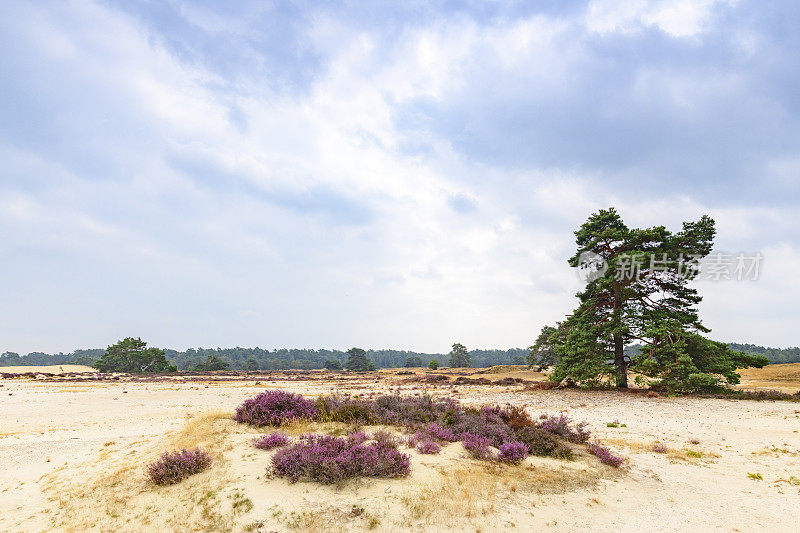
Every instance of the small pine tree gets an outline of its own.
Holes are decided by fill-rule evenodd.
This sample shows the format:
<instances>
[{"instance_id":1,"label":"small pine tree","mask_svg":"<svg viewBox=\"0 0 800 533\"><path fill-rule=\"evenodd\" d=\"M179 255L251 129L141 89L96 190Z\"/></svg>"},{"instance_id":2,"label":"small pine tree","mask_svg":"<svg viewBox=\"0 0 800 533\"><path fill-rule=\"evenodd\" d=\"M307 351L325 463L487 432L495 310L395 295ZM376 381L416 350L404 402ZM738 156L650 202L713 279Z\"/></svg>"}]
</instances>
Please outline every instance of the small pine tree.
<instances>
[{"instance_id":1,"label":"small pine tree","mask_svg":"<svg viewBox=\"0 0 800 533\"><path fill-rule=\"evenodd\" d=\"M355 347L347 351L348 359L345 366L349 371L370 371L375 370L375 365L371 360L367 358L366 353L363 349Z\"/></svg>"},{"instance_id":2,"label":"small pine tree","mask_svg":"<svg viewBox=\"0 0 800 533\"><path fill-rule=\"evenodd\" d=\"M428 364L428 368L431 370L436 370L440 367L438 360L436 359L431 359Z\"/></svg>"},{"instance_id":3,"label":"small pine tree","mask_svg":"<svg viewBox=\"0 0 800 533\"><path fill-rule=\"evenodd\" d=\"M326 360L324 364L324 368L330 371L341 371L342 367L341 363L337 360Z\"/></svg>"},{"instance_id":4,"label":"small pine tree","mask_svg":"<svg viewBox=\"0 0 800 533\"><path fill-rule=\"evenodd\" d=\"M423 363L421 357L417 356L411 356L406 359L404 367L409 368L413 368L422 367Z\"/></svg>"},{"instance_id":5,"label":"small pine tree","mask_svg":"<svg viewBox=\"0 0 800 533\"><path fill-rule=\"evenodd\" d=\"M228 370L230 366L228 362L221 359L215 355L209 355L206 360L199 363L195 366L195 371L211 371Z\"/></svg>"},{"instance_id":6,"label":"small pine tree","mask_svg":"<svg viewBox=\"0 0 800 533\"><path fill-rule=\"evenodd\" d=\"M471 367L471 358L469 353L465 346L459 343L454 343L452 349L449 355L449 364L451 368L466 367Z\"/></svg>"},{"instance_id":7,"label":"small pine tree","mask_svg":"<svg viewBox=\"0 0 800 533\"><path fill-rule=\"evenodd\" d=\"M557 364L559 360L557 352L554 348L552 339L553 335L557 333L557 328L552 326L544 326L541 331L534 344L528 349L530 350L527 359L527 363L530 368L536 366L540 372L543 368Z\"/></svg>"},{"instance_id":8,"label":"small pine tree","mask_svg":"<svg viewBox=\"0 0 800 533\"><path fill-rule=\"evenodd\" d=\"M170 364L166 358L163 350L156 348L146 348L147 343L138 338L128 337L108 347L106 351L93 366L102 372L151 373L173 372L177 370L175 366Z\"/></svg>"}]
</instances>

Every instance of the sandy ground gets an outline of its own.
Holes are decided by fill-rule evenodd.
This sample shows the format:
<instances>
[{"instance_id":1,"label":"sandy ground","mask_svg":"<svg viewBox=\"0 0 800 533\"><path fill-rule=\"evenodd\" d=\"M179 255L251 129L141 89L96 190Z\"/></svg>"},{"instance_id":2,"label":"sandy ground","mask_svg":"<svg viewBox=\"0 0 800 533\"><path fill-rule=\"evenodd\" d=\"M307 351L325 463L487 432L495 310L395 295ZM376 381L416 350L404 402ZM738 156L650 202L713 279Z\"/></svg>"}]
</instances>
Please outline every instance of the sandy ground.
<instances>
[{"instance_id":1,"label":"sandy ground","mask_svg":"<svg viewBox=\"0 0 800 533\"><path fill-rule=\"evenodd\" d=\"M249 443L258 432L228 419L237 404L270 386L316 396L345 386L354 392L386 389L391 383L365 380L334 384L324 381L204 383L68 382L0 379L0 531L96 530L100 531L193 530L330 530L427 531L574 530L617 531L798 531L800 516L800 403L683 398L654 398L615 392L586 392L573 390L525 391L522 387L401 385L401 392L449 395L471 404L512 403L525 406L531 414L562 412L590 423L595 438L629 459L620 471L602 465L589 455L572 462L530 457L524 466L499 471L467 458L459 443L448 446L439 457L412 454L412 476L402 480L372 480L349 483L341 487L304 483L293 484L266 476L270 453L253 449ZM198 443L212 450L216 459L212 469L167 489L148 486L143 477L144 464L165 450ZM668 445L670 452L662 455L649 450L655 440ZM291 430L325 429L302 427Z\"/></svg>"},{"instance_id":2,"label":"sandy ground","mask_svg":"<svg viewBox=\"0 0 800 533\"><path fill-rule=\"evenodd\" d=\"M93 373L98 371L92 367L81 365L53 365L51 366L8 366L4 367L0 366L0 373L20 374L27 373L45 373L54 374L77 373Z\"/></svg>"}]
</instances>

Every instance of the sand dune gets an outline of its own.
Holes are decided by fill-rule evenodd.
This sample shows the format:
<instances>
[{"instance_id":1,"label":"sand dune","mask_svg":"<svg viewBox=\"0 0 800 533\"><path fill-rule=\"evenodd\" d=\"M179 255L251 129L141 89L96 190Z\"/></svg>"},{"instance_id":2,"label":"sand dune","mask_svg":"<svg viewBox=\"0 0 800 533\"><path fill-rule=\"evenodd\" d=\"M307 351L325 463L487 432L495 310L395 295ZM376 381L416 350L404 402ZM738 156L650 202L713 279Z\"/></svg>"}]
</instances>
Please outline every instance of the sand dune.
<instances>
[{"instance_id":1,"label":"sand dune","mask_svg":"<svg viewBox=\"0 0 800 533\"><path fill-rule=\"evenodd\" d=\"M398 387L405 395L423 392L420 386L364 377L335 385L330 380L265 382L205 383L46 382L11 379L1 381L0 452L5 464L0 473L0 531L84 530L94 525L100 530L141 531L230 530L234 531L335 530L422 531L479 530L709 531L795 531L800 519L800 403L685 398L654 398L615 392L585 392L574 390L526 391L521 387L473 386L428 388L431 393L456 397L467 404L510 403L524 406L532 414L562 412L590 423L596 439L629 459L620 471L602 465L589 455L572 462L530 457L523 466L499 472L467 458L459 443L448 446L439 457L412 454L412 476L399 480L362 480L337 487L269 478L269 453L253 449L249 442L259 431L230 421L230 413L242 401L270 385L314 396L343 386L355 394ZM211 469L171 487L156 488L145 481L144 465L165 450L198 444L209 448L217 459ZM654 453L650 447L657 440L669 448L668 454ZM325 428L296 427L294 433ZM621 427L606 426L618 420Z\"/></svg>"}]
</instances>

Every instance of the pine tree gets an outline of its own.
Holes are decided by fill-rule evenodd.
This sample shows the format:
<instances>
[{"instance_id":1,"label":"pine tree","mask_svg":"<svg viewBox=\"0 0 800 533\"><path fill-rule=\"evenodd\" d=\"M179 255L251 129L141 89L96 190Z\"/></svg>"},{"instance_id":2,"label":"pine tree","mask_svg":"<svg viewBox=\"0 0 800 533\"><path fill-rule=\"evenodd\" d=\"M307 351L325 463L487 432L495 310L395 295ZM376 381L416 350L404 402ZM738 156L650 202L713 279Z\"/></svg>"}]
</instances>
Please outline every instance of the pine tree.
<instances>
[{"instance_id":1,"label":"pine tree","mask_svg":"<svg viewBox=\"0 0 800 533\"><path fill-rule=\"evenodd\" d=\"M354 347L347 351L348 359L345 366L348 370L355 371L370 371L375 370L375 365L371 360L367 358L366 353L363 349Z\"/></svg>"},{"instance_id":2,"label":"pine tree","mask_svg":"<svg viewBox=\"0 0 800 533\"><path fill-rule=\"evenodd\" d=\"M761 360L722 349L698 334L710 331L700 321L696 307L702 299L688 284L697 274L697 262L711 251L715 230L714 220L705 215L696 222L685 222L681 231L672 233L663 226L641 229L627 227L614 208L595 213L575 232L578 249L568 263L577 268L589 257L604 266L588 279L585 289L579 293L580 305L548 339L555 347L560 360L551 378L557 380L567 379L587 384L599 384L612 375L618 387L628 387L627 374L629 368L658 381L665 387L676 388L677 384L690 382L697 388L708 388L720 382L715 374L720 374L729 383L733 383L736 368L761 364ZM625 347L633 341L643 342L643 349L632 359L625 354Z\"/></svg>"},{"instance_id":3,"label":"pine tree","mask_svg":"<svg viewBox=\"0 0 800 533\"><path fill-rule=\"evenodd\" d=\"M93 366L102 372L152 373L172 372L176 371L176 367L170 364L165 356L165 352L157 348L146 348L146 343L139 338L128 337L109 347L99 360L95 362Z\"/></svg>"},{"instance_id":4,"label":"pine tree","mask_svg":"<svg viewBox=\"0 0 800 533\"><path fill-rule=\"evenodd\" d=\"M452 344L452 349L449 355L449 366L453 368L462 367L471 367L471 357L465 346L459 343Z\"/></svg>"}]
</instances>

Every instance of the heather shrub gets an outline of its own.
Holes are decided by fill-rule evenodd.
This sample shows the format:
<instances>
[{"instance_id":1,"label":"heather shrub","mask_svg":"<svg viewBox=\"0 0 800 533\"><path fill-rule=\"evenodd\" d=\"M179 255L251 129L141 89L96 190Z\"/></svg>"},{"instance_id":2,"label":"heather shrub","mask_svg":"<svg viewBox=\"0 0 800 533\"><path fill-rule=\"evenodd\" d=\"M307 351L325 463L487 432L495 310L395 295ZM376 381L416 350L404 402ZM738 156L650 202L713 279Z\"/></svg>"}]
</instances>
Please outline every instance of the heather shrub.
<instances>
[{"instance_id":1,"label":"heather shrub","mask_svg":"<svg viewBox=\"0 0 800 533\"><path fill-rule=\"evenodd\" d=\"M597 457L603 463L615 467L619 467L624 462L623 458L616 456L606 447L593 443L587 443L587 451Z\"/></svg>"},{"instance_id":2,"label":"heather shrub","mask_svg":"<svg viewBox=\"0 0 800 533\"><path fill-rule=\"evenodd\" d=\"M481 459L489 459L491 456L491 448L490 450L491 441L489 438L479 435L471 433L463 434L461 442L463 446L474 458Z\"/></svg>"},{"instance_id":3,"label":"heather shrub","mask_svg":"<svg viewBox=\"0 0 800 533\"><path fill-rule=\"evenodd\" d=\"M573 428L571 419L562 414L558 416L542 415L538 423L539 427L549 432L564 438L570 442L581 444L587 442L590 436L590 432L586 428L588 422L583 422L576 424Z\"/></svg>"},{"instance_id":4,"label":"heather shrub","mask_svg":"<svg viewBox=\"0 0 800 533\"><path fill-rule=\"evenodd\" d=\"M196 448L191 450L182 449L181 451L169 452L164 453L159 459L149 465L147 471L149 479L156 485L169 485L174 484L192 475L204 471L212 462L211 456L200 448Z\"/></svg>"},{"instance_id":5,"label":"heather shrub","mask_svg":"<svg viewBox=\"0 0 800 533\"><path fill-rule=\"evenodd\" d=\"M662 443L658 442L652 444L651 449L653 452L658 453L666 453L670 450L667 446Z\"/></svg>"},{"instance_id":6,"label":"heather shrub","mask_svg":"<svg viewBox=\"0 0 800 533\"><path fill-rule=\"evenodd\" d=\"M368 440L366 433L362 430L353 431L347 435L348 442L353 445L358 445L363 443Z\"/></svg>"},{"instance_id":7,"label":"heather shrub","mask_svg":"<svg viewBox=\"0 0 800 533\"><path fill-rule=\"evenodd\" d=\"M522 462L528 454L527 446L523 443L518 441L510 440L502 444L499 449L498 460L509 463L518 464Z\"/></svg>"},{"instance_id":8,"label":"heather shrub","mask_svg":"<svg viewBox=\"0 0 800 533\"><path fill-rule=\"evenodd\" d=\"M254 447L264 450L270 450L287 445L290 440L286 435L278 432L274 432L255 439L253 442Z\"/></svg>"},{"instance_id":9,"label":"heather shrub","mask_svg":"<svg viewBox=\"0 0 800 533\"><path fill-rule=\"evenodd\" d=\"M256 426L276 426L300 419L314 419L318 413L312 402L299 395L277 390L269 390L244 401L242 405L238 407L234 418L237 422L246 423Z\"/></svg>"},{"instance_id":10,"label":"heather shrub","mask_svg":"<svg viewBox=\"0 0 800 533\"><path fill-rule=\"evenodd\" d=\"M278 450L272 458L273 473L287 478L292 482L305 479L327 483L339 482L356 477L399 477L408 475L410 471L409 457L387 443L378 441L367 444L356 444L349 439L322 435L305 435L295 444Z\"/></svg>"},{"instance_id":11,"label":"heather shrub","mask_svg":"<svg viewBox=\"0 0 800 533\"><path fill-rule=\"evenodd\" d=\"M552 457L560 459L572 460L574 456L571 448L555 435L541 428L529 426L523 428L516 432L515 436L517 441L524 443L527 447L528 451L531 455Z\"/></svg>"},{"instance_id":12,"label":"heather shrub","mask_svg":"<svg viewBox=\"0 0 800 533\"><path fill-rule=\"evenodd\" d=\"M458 440L458 437L451 428L435 423L430 423L418 429L409 439L410 442L416 442L425 440L434 441L441 441L454 442Z\"/></svg>"},{"instance_id":13,"label":"heather shrub","mask_svg":"<svg viewBox=\"0 0 800 533\"><path fill-rule=\"evenodd\" d=\"M484 407L479 410L468 408L460 412L456 417L452 426L454 433L459 435L466 434L479 435L489 439L489 444L497 447L505 441L513 437L513 433L509 427L502 419L500 415L501 409L498 407Z\"/></svg>"},{"instance_id":14,"label":"heather shrub","mask_svg":"<svg viewBox=\"0 0 800 533\"><path fill-rule=\"evenodd\" d=\"M400 443L400 440L397 436L390 432L385 430L379 430L372 435L372 439L377 442L387 445L394 448L398 447Z\"/></svg>"},{"instance_id":15,"label":"heather shrub","mask_svg":"<svg viewBox=\"0 0 800 533\"><path fill-rule=\"evenodd\" d=\"M533 425L533 421L522 406L520 407L509 404L499 412L501 418L514 432L524 427L531 426Z\"/></svg>"},{"instance_id":16,"label":"heather shrub","mask_svg":"<svg viewBox=\"0 0 800 533\"><path fill-rule=\"evenodd\" d=\"M416 445L416 449L419 453L424 454L437 454L442 450L439 444L435 442L430 440L421 441Z\"/></svg>"}]
</instances>

